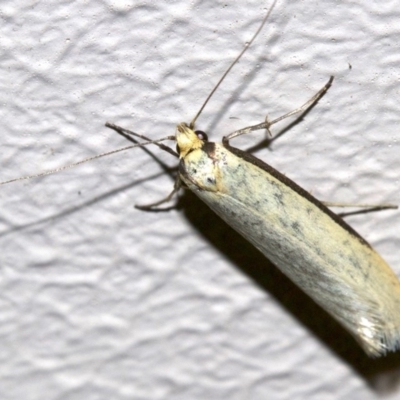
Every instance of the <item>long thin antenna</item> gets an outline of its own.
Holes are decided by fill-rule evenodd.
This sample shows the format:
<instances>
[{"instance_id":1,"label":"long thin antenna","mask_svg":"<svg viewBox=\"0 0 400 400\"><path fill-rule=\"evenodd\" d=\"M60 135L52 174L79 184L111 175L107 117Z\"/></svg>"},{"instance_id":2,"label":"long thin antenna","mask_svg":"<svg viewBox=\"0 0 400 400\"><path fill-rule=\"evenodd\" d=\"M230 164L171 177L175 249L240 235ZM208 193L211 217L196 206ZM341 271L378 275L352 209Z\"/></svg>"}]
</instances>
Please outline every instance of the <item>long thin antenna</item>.
<instances>
[{"instance_id":1,"label":"long thin antenna","mask_svg":"<svg viewBox=\"0 0 400 400\"><path fill-rule=\"evenodd\" d=\"M72 164L67 165L50 170L37 174L25 176L1 182L0 181L0 185L3 185L18 181L31 179L40 177L52 174L69 169L76 166L83 164L87 162L107 156L131 149L137 147L141 147L150 144L156 144L162 141L169 140L175 140L175 136L168 136L157 140L153 140L136 144L117 149L90 157Z\"/></svg>"},{"instance_id":2,"label":"long thin antenna","mask_svg":"<svg viewBox=\"0 0 400 400\"><path fill-rule=\"evenodd\" d=\"M164 138L156 140L151 140L133 145L128 146L97 155L80 161L75 163L50 170L37 174L30 175L12 179L6 181L0 182L0 186L14 182L36 178L52 174L69 169L93 160L121 152L137 147L141 147L149 144L153 144L157 145L164 150L175 156L178 156L176 152L166 146L158 144L165 140L175 140L175 136L169 136ZM220 79L208 96L198 112L191 122L189 127L193 130L196 121L215 92L234 66L252 44L263 28L272 11L277 1L275 0L269 9L260 26L252 37L250 41L246 43L243 49L231 64ZM106 123L106 126L117 131L130 135L136 136L143 139L149 139L146 137L132 132L110 123Z\"/></svg>"},{"instance_id":3,"label":"long thin antenna","mask_svg":"<svg viewBox=\"0 0 400 400\"><path fill-rule=\"evenodd\" d=\"M250 41L246 43L243 49L240 53L231 64L228 69L227 69L213 89L208 96L205 101L196 115L190 123L189 127L194 130L195 123L197 119L200 115L210 99L228 74L234 66L240 59L247 50L251 45L259 34L263 28L273 9L277 1L278 0L274 0L273 4L269 9L260 26L253 36Z\"/></svg>"}]
</instances>

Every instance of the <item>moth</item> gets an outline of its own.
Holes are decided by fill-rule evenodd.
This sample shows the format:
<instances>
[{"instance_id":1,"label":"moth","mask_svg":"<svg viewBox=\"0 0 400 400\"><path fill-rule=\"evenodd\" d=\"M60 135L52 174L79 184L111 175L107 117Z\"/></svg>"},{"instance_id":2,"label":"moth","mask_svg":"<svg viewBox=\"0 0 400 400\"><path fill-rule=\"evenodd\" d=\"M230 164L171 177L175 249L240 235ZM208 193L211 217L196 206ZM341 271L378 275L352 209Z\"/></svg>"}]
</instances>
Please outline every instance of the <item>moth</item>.
<instances>
[{"instance_id":1,"label":"moth","mask_svg":"<svg viewBox=\"0 0 400 400\"><path fill-rule=\"evenodd\" d=\"M332 84L333 76L317 94L302 106L272 121L267 119L259 124L238 130L223 138L221 143L209 141L206 133L195 129L196 120L209 100L225 77L255 39L263 27L271 11L272 6L257 31L214 88L195 117L189 124L181 123L177 125L175 135L153 141L147 137L108 123L106 125L124 135L137 137L146 140L139 143L99 155L65 167L28 177L19 178L12 181L50 174L93 159L135 147L155 144L179 158L179 170L174 189L168 197L159 202L138 208L151 209L167 201L183 186L189 189L205 203L228 224L259 250L296 284L345 328L350 332L369 356L377 357L400 348L400 283L396 275L378 253L352 228L325 205L284 175L263 161L246 152L231 146L230 141L236 137L258 129L269 130L271 126L284 119L307 110L323 96ZM167 139L176 140L177 152L159 142Z\"/></svg>"}]
</instances>

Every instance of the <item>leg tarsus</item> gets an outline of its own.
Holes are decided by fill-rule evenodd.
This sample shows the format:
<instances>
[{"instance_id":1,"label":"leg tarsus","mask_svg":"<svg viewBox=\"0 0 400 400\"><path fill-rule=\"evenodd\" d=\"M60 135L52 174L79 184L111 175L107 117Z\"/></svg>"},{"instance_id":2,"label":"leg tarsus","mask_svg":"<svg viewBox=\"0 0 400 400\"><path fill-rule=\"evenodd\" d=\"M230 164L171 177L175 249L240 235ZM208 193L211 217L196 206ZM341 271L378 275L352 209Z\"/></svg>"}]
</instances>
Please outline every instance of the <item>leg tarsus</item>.
<instances>
[{"instance_id":1,"label":"leg tarsus","mask_svg":"<svg viewBox=\"0 0 400 400\"><path fill-rule=\"evenodd\" d=\"M175 182L174 187L170 194L164 198L156 202L150 204L144 205L135 205L135 208L147 211L154 210L154 208L162 204L169 202L175 194L179 191L182 186L182 182L178 176Z\"/></svg>"},{"instance_id":2,"label":"leg tarsus","mask_svg":"<svg viewBox=\"0 0 400 400\"><path fill-rule=\"evenodd\" d=\"M230 134L223 138L223 144L229 144L229 140L241 135L249 133L256 130L263 129L267 129L268 133L272 136L269 129L271 126L285 119L290 117L295 114L305 111L317 103L319 100L327 91L331 86L334 78L335 77L331 76L328 82L310 99L300 107L277 118L275 120L269 121L267 116L263 123L258 124L241 129Z\"/></svg>"}]
</instances>

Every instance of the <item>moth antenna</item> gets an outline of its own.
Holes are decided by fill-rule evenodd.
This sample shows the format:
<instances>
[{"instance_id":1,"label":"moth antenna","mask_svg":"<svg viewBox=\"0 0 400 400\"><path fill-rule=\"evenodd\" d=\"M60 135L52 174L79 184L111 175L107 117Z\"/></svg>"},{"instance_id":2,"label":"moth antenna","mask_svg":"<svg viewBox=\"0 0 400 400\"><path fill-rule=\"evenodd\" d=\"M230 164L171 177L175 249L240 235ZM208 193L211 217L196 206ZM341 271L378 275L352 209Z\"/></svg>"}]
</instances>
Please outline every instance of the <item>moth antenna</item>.
<instances>
[{"instance_id":1,"label":"moth antenna","mask_svg":"<svg viewBox=\"0 0 400 400\"><path fill-rule=\"evenodd\" d=\"M269 9L260 26L256 32L255 32L250 41L246 43L244 47L238 56L233 61L217 83L212 90L204 102L200 109L190 123L189 127L194 130L195 123L197 119L200 115L207 104L215 92L228 74L235 65L241 58L257 37L264 26L272 11L276 4L277 0L274 0L273 4Z\"/></svg>"},{"instance_id":2,"label":"moth antenna","mask_svg":"<svg viewBox=\"0 0 400 400\"><path fill-rule=\"evenodd\" d=\"M137 147L142 147L151 144L157 145L159 142L167 140L175 140L175 136L168 136L163 138L155 140L151 140L133 145L128 146L93 156L74 163L57 168L40 173L21 177L1 182L0 181L0 185L3 185L22 180L27 180L44 176L52 174L69 169L87 162L124 151Z\"/></svg>"}]
</instances>

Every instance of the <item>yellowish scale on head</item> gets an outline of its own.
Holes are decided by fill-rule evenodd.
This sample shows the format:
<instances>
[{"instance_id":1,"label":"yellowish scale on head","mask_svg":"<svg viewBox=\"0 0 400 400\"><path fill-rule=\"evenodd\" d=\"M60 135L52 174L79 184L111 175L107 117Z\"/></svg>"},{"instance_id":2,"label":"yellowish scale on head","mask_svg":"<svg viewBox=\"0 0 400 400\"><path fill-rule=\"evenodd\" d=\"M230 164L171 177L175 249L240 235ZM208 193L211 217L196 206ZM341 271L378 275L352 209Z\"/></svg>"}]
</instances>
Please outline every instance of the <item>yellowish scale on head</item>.
<instances>
[{"instance_id":1,"label":"yellowish scale on head","mask_svg":"<svg viewBox=\"0 0 400 400\"><path fill-rule=\"evenodd\" d=\"M203 142L189 126L185 123L181 123L177 125L176 132L176 138L177 144L179 148L179 152L180 158L185 158L187 154L191 151L202 148Z\"/></svg>"}]
</instances>

